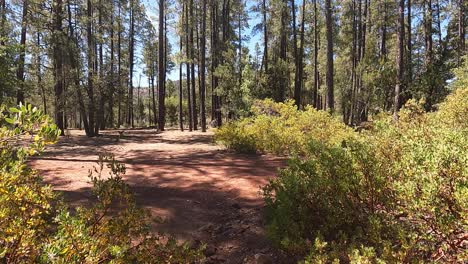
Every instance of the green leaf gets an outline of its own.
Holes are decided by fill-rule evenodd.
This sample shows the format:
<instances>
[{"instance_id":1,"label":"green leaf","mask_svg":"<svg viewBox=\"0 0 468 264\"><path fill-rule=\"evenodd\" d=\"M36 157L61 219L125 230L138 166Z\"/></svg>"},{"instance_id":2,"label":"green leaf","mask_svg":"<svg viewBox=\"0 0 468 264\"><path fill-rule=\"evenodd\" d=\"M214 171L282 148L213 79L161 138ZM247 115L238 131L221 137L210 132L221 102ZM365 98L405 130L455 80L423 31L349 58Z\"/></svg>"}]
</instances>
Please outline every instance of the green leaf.
<instances>
[{"instance_id":1,"label":"green leaf","mask_svg":"<svg viewBox=\"0 0 468 264\"><path fill-rule=\"evenodd\" d=\"M15 123L15 120L11 118L5 117L5 121L8 123L13 124Z\"/></svg>"},{"instance_id":2,"label":"green leaf","mask_svg":"<svg viewBox=\"0 0 468 264\"><path fill-rule=\"evenodd\" d=\"M19 113L20 111L20 110L14 107L10 107L12 108L9 108L10 112L15 113Z\"/></svg>"}]
</instances>

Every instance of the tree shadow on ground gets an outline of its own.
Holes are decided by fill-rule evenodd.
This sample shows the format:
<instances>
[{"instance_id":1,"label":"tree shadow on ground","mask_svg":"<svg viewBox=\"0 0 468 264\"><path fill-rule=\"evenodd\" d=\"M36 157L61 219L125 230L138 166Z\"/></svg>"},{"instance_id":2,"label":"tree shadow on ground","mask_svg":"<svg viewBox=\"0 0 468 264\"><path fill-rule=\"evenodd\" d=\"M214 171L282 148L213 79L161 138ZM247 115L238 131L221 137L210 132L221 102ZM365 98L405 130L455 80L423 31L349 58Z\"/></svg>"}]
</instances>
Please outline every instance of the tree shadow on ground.
<instances>
[{"instance_id":1,"label":"tree shadow on ground","mask_svg":"<svg viewBox=\"0 0 468 264\"><path fill-rule=\"evenodd\" d=\"M47 151L44 156L36 157L32 164L45 176L45 181L61 192L65 200L74 205L88 206L92 202L90 185L86 172L95 165L99 153L115 149L122 145L127 146L120 151L114 152L116 159L125 164L127 168L127 173L124 178L131 188L136 198L137 204L150 210L153 216L163 219L162 223L155 222L152 227L154 231L163 231L185 241L204 241L216 250L214 263L243 263L245 257L260 252L276 252L265 235L263 216L264 206L260 193L260 188L276 175L278 168L284 166L284 159L263 155L242 155L214 148L212 144L212 134L188 134L186 139L178 135L155 134L144 130L132 132L132 137L126 143L118 142L110 143L104 138L89 139L78 137L69 139L77 147L70 152L68 145L62 142ZM92 144L93 140L108 142L104 144ZM274 263L289 263L277 258Z\"/></svg>"}]
</instances>

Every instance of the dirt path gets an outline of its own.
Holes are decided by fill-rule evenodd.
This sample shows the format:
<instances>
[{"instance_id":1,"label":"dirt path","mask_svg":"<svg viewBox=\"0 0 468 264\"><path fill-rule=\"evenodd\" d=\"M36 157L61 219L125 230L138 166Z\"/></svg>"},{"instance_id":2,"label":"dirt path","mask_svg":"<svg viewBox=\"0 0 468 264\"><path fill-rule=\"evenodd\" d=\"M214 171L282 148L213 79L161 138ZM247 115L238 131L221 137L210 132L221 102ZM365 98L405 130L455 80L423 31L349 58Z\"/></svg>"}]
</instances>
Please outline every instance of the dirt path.
<instances>
[{"instance_id":1,"label":"dirt path","mask_svg":"<svg viewBox=\"0 0 468 264\"><path fill-rule=\"evenodd\" d=\"M59 143L48 148L44 155L32 161L33 167L40 171L46 181L64 193L65 198L75 204L85 204L89 202L90 184L87 177L89 169L96 165L97 158L100 153L113 153L119 161L126 164L127 172L124 178L131 186L136 195L138 204L147 208L156 216L162 217L166 222L154 226L154 228L174 235L181 240L192 241L202 241L208 244L206 253L209 257L207 263L278 263L285 262L282 256L274 249L266 238L262 220L263 204L258 187L267 183L268 179L275 176L278 168L285 163L280 159L268 156L250 155L242 155L228 152L213 143L213 133L168 131L156 134L154 130L127 130L119 140L117 131L104 131L103 137L88 139L79 131L72 131L72 136L61 139Z\"/></svg>"}]
</instances>

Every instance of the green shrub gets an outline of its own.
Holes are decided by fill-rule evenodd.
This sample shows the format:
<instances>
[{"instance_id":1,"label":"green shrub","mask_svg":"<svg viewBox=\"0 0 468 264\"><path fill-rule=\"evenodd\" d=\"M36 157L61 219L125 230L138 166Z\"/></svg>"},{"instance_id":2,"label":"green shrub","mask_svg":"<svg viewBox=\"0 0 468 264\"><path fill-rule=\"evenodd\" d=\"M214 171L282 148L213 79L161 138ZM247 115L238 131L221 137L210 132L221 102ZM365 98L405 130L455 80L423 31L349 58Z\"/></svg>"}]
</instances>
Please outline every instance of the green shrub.
<instances>
[{"instance_id":1,"label":"green shrub","mask_svg":"<svg viewBox=\"0 0 468 264\"><path fill-rule=\"evenodd\" d=\"M127 184L123 182L121 177L126 168L111 158L101 158L95 173L90 175L93 185L93 205L89 207L81 207L71 210L64 203L57 199L57 195L50 186L44 184L40 176L26 164L28 157L41 152L46 144L55 143L60 132L50 119L28 105L3 111L0 117L0 150L0 262L13 263L149 263L192 263L203 258L200 249L191 249L186 244L181 245L172 238L150 233L149 227L151 220L148 213L137 206ZM107 177L101 177L106 164L110 172Z\"/></svg>"},{"instance_id":2,"label":"green shrub","mask_svg":"<svg viewBox=\"0 0 468 264\"><path fill-rule=\"evenodd\" d=\"M290 160L289 166L280 172L279 176L263 188L267 209L268 235L279 245L290 252L301 255L312 249L305 263L326 263L335 261L347 263L408 262L425 262L434 260L461 261L467 257L462 245L467 227L468 189L468 135L465 123L460 116L467 112L466 91L459 90L443 103L439 112L426 114L421 104L411 100L399 113L400 119L396 124L390 116L375 121L372 129L361 133L340 145L328 145L316 140L310 142L304 155Z\"/></svg>"},{"instance_id":3,"label":"green shrub","mask_svg":"<svg viewBox=\"0 0 468 264\"><path fill-rule=\"evenodd\" d=\"M307 158L303 159L295 158L290 160L287 168L280 171L280 175L263 188L267 209L268 233L273 240L288 251L297 254L305 254L316 237L324 236L325 241L358 240L365 232L369 235L368 242L372 244L378 244L381 239L388 235L375 222L382 223L383 219L382 212L389 204L388 200L393 198L390 190L382 177L383 173L370 147L365 144L356 141L347 143L343 146L327 146L316 141L311 141L307 150Z\"/></svg>"},{"instance_id":4,"label":"green shrub","mask_svg":"<svg viewBox=\"0 0 468 264\"><path fill-rule=\"evenodd\" d=\"M253 116L233 122L222 127L215 133L216 140L230 149L242 152L262 152L280 154L303 154L306 150L307 142L312 139L322 142L328 145L339 145L344 140L348 140L354 136L352 129L347 127L339 121L324 111L319 111L313 108L309 107L303 111L299 111L291 100L281 103L275 103L270 99L262 101L257 101L251 110Z\"/></svg>"}]
</instances>

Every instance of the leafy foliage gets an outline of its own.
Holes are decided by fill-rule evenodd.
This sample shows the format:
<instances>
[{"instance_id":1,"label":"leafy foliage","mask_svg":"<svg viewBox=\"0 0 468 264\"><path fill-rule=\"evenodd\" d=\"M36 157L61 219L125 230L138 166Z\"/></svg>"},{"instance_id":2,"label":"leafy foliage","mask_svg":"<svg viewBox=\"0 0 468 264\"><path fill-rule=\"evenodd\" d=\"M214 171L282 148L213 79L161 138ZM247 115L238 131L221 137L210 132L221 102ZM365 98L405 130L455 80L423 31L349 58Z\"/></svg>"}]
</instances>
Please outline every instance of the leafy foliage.
<instances>
[{"instance_id":1,"label":"leafy foliage","mask_svg":"<svg viewBox=\"0 0 468 264\"><path fill-rule=\"evenodd\" d=\"M148 212L137 206L128 185L123 182L122 177L126 168L111 157L101 157L94 171L89 173L93 186L94 204L89 207L79 207L71 211L64 203L57 199L57 195L50 186L45 185L35 171L28 167L26 161L29 156L41 152L45 145L55 142L60 132L47 116L29 105L9 109L0 119L3 125L0 131L1 157L0 198L0 260L9 263L35 262L42 263L97 263L101 262L124 263L191 263L201 259L202 255L200 249L192 249L186 244L180 245L175 239L161 235L152 234L149 227L152 220ZM102 174L106 171L109 173L106 177Z\"/></svg>"},{"instance_id":2,"label":"leafy foliage","mask_svg":"<svg viewBox=\"0 0 468 264\"><path fill-rule=\"evenodd\" d=\"M216 140L231 149L243 152L265 152L279 154L290 154L294 153L303 154L306 150L308 141L313 138L328 145L334 145L341 144L342 141L353 137L352 130L326 112L317 110L311 107L306 108L304 111L298 111L293 101L290 100L284 103L276 103L269 99L261 101L257 101L253 106L251 110L253 114L251 117L235 121L220 128L216 134Z\"/></svg>"},{"instance_id":3,"label":"leafy foliage","mask_svg":"<svg viewBox=\"0 0 468 264\"><path fill-rule=\"evenodd\" d=\"M453 84L458 88L441 103L437 112L426 113L424 109L425 101L409 100L399 114L399 121L395 122L391 116L384 114L379 115L365 131L357 132L343 126L327 113L311 109L299 111L290 103L283 104L264 101L256 104L252 111L254 116L230 124L218 130L217 139L230 148L240 151L250 150L283 154L293 154L286 168L281 170L278 177L270 181L262 190L267 207L267 232L273 241L288 252L300 256L307 255L303 263L390 263L442 261L447 262L461 261L467 258L465 245L468 216L466 209L468 205L468 155L468 129L466 121L468 117L468 87L463 86L463 76Z\"/></svg>"},{"instance_id":4,"label":"leafy foliage","mask_svg":"<svg viewBox=\"0 0 468 264\"><path fill-rule=\"evenodd\" d=\"M280 172L279 177L271 181L263 190L268 210L268 231L273 240L289 251L304 254L309 248L313 249L305 263L315 263L337 261L358 263L382 261L391 262L426 261L430 260L459 261L467 257L463 245L468 217L465 209L468 205L467 194L468 159L466 155L468 135L464 122L457 115L466 112L466 92L459 90L443 104L439 112L426 114L422 108L423 102L410 101L400 112L400 121L396 123L388 116L375 122L373 129L358 134L351 140L342 142L341 146L328 146L314 139L309 143L305 157L292 159L288 167ZM452 102L458 102L454 109ZM450 122L444 118L453 118ZM458 108L465 105L464 109Z\"/></svg>"}]
</instances>

